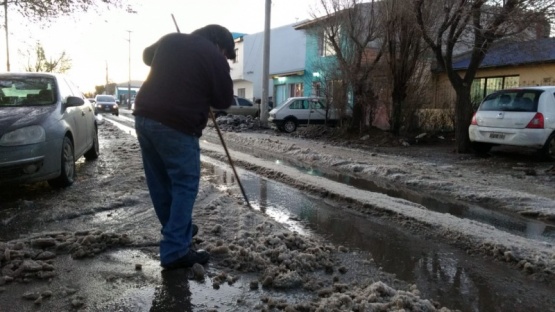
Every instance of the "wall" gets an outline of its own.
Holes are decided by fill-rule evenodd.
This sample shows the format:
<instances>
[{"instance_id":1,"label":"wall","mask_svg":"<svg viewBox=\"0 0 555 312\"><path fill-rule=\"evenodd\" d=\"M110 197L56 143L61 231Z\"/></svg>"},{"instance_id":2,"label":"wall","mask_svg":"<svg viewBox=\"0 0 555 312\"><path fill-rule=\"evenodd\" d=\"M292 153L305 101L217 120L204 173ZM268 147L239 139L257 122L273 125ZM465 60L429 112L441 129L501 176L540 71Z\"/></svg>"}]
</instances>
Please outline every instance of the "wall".
<instances>
[{"instance_id":1,"label":"wall","mask_svg":"<svg viewBox=\"0 0 555 312\"><path fill-rule=\"evenodd\" d=\"M304 69L305 63L306 38L304 32L296 31L292 26L296 24L291 24L279 27L270 30L270 55L269 74L289 72ZM247 90L247 94L252 94L253 98L262 98L263 79L262 75L263 67L264 32L244 36L243 55L243 80L253 84L249 87L251 91ZM269 77L268 95L273 96L274 90L272 81Z\"/></svg>"},{"instance_id":2,"label":"wall","mask_svg":"<svg viewBox=\"0 0 555 312\"><path fill-rule=\"evenodd\" d=\"M475 78L482 78L504 76L519 76L519 86L555 85L555 63L526 65L479 69ZM432 100L430 104L431 108L439 108L454 107L456 99L456 94L449 81L446 74L442 73L434 76L432 86ZM460 72L459 75L464 75L464 72Z\"/></svg>"},{"instance_id":3,"label":"wall","mask_svg":"<svg viewBox=\"0 0 555 312\"><path fill-rule=\"evenodd\" d=\"M244 44L243 37L239 38L235 40L236 57L235 61L231 60L228 61L230 66L230 75L233 81L240 80L244 80Z\"/></svg>"}]
</instances>

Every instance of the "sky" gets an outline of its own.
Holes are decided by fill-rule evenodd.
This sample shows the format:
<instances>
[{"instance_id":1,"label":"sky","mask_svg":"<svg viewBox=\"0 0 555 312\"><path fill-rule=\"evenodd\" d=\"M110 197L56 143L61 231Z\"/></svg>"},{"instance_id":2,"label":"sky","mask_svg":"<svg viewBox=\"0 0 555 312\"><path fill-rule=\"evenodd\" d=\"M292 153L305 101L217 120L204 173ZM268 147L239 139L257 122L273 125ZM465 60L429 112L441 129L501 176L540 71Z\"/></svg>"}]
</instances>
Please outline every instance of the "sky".
<instances>
[{"instance_id":1,"label":"sky","mask_svg":"<svg viewBox=\"0 0 555 312\"><path fill-rule=\"evenodd\" d=\"M134 1L133 8L138 13L128 14L124 8L101 9L77 14L71 17L58 18L50 23L42 25L34 25L24 20L14 12L9 11L9 39L11 72L23 71L29 60L29 51L33 52L37 40L42 44L48 57L58 57L64 50L71 59L72 69L67 73L83 92L94 92L94 86L106 84L107 77L110 82L126 83L130 77L134 80L145 80L150 68L142 63L142 50L164 34L177 31L171 16L173 14L181 32L187 33L209 24L220 24L231 31L250 34L264 31L265 19L265 0L203 0L199 1L183 0L144 0ZM306 20L315 12L315 0L273 0L271 7L271 28L273 28ZM6 71L5 33L2 26L0 41L0 71Z\"/></svg>"}]
</instances>

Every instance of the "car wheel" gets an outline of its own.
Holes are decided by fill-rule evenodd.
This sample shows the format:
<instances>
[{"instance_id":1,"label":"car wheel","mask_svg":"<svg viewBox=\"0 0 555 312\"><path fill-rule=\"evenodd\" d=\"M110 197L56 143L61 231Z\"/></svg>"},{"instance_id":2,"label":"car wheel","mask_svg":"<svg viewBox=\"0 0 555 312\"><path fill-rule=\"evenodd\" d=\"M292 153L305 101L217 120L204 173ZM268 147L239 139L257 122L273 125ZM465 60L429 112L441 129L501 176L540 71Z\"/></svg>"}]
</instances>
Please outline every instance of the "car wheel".
<instances>
[{"instance_id":1,"label":"car wheel","mask_svg":"<svg viewBox=\"0 0 555 312\"><path fill-rule=\"evenodd\" d=\"M114 115L117 116L119 116L119 111L116 111Z\"/></svg>"},{"instance_id":2,"label":"car wheel","mask_svg":"<svg viewBox=\"0 0 555 312\"><path fill-rule=\"evenodd\" d=\"M61 172L59 177L52 179L47 182L53 187L66 187L72 185L74 181L75 173L75 166L74 149L73 145L71 141L68 137L64 137L61 154Z\"/></svg>"},{"instance_id":3,"label":"car wheel","mask_svg":"<svg viewBox=\"0 0 555 312\"><path fill-rule=\"evenodd\" d=\"M541 155L545 160L550 161L555 161L555 133L552 133L547 140L544 146L540 151Z\"/></svg>"},{"instance_id":4,"label":"car wheel","mask_svg":"<svg viewBox=\"0 0 555 312\"><path fill-rule=\"evenodd\" d=\"M215 118L222 117L222 116L226 116L226 113L224 112L216 112L215 114Z\"/></svg>"},{"instance_id":5,"label":"car wheel","mask_svg":"<svg viewBox=\"0 0 555 312\"><path fill-rule=\"evenodd\" d=\"M98 131L96 127L95 128L93 136L93 145L84 155L85 159L88 160L93 160L98 158L100 154L99 148Z\"/></svg>"},{"instance_id":6,"label":"car wheel","mask_svg":"<svg viewBox=\"0 0 555 312\"><path fill-rule=\"evenodd\" d=\"M284 121L283 128L285 132L290 133L295 131L297 127L297 123L295 119L289 118Z\"/></svg>"},{"instance_id":7,"label":"car wheel","mask_svg":"<svg viewBox=\"0 0 555 312\"><path fill-rule=\"evenodd\" d=\"M482 155L486 154L490 151L493 146L492 144L480 142L472 142L471 144L473 149L477 155Z\"/></svg>"}]
</instances>

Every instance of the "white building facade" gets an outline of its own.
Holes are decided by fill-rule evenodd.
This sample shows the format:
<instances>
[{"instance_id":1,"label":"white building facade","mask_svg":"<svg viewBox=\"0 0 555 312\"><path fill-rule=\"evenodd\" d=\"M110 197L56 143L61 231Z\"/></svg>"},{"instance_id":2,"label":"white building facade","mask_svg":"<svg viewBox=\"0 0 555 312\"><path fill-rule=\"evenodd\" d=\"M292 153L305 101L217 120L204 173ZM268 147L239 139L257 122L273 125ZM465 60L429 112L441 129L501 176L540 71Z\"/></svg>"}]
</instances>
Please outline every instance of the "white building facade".
<instances>
[{"instance_id":1,"label":"white building facade","mask_svg":"<svg viewBox=\"0 0 555 312\"><path fill-rule=\"evenodd\" d=\"M230 62L231 71L231 75L234 85L234 91L235 95L246 98L253 101L262 97L263 85L264 82L262 73L263 67L264 32L241 36L235 40L235 45L237 57L236 60ZM306 50L306 36L304 31L298 31L293 28L296 23L275 28L270 30L270 54L269 77L265 77L268 82L268 95L274 98L274 90L272 82L272 78L274 75L293 72L303 71L305 66Z\"/></svg>"}]
</instances>

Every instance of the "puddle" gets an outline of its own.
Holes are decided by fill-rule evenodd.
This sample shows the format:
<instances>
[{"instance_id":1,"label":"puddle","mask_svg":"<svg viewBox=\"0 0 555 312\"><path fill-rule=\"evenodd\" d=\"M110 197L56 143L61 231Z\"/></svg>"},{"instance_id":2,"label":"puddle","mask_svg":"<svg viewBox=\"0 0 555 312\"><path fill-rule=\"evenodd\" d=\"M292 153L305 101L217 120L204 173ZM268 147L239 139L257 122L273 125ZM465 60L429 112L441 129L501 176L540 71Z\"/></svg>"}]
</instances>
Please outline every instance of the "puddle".
<instances>
[{"instance_id":1,"label":"puddle","mask_svg":"<svg viewBox=\"0 0 555 312\"><path fill-rule=\"evenodd\" d=\"M442 213L447 213L460 218L468 219L491 225L497 228L516 235L547 242L555 243L555 226L539 220L533 220L525 218L519 215L499 212L494 210L490 207L483 207L476 205L464 203L442 198L427 196L414 191L393 187L389 188L383 187L371 181L341 174L333 173L326 173L314 168L305 168L298 166L292 166L310 175L319 176L363 190L382 193L392 197L404 199L421 205L430 210Z\"/></svg>"},{"instance_id":2,"label":"puddle","mask_svg":"<svg viewBox=\"0 0 555 312\"><path fill-rule=\"evenodd\" d=\"M422 293L422 297L434 299L447 307L464 311L491 311L524 310L545 302L550 292L520 276L515 276L514 271L484 260L475 258L448 245L435 242L425 238L417 237L381 220L345 212L317 198L310 197L298 190L278 182L270 181L248 172L239 169L240 178L251 205L288 226L291 230L295 230L307 235L317 234L326 238L333 244L346 246L371 253L376 263L386 272L395 274L399 279L416 284ZM223 163L203 157L203 165L221 184L237 187L232 171Z\"/></svg>"},{"instance_id":3,"label":"puddle","mask_svg":"<svg viewBox=\"0 0 555 312\"><path fill-rule=\"evenodd\" d=\"M324 178L363 190L385 194L392 197L404 199L421 205L430 210L442 213L447 213L460 218L468 219L491 225L499 229L515 235L550 243L555 243L555 225L541 220L529 219L520 215L496 211L494 207L484 207L468 203L445 198L441 198L435 195L433 197L407 189L401 189L397 186L384 186L372 181L334 172L329 172L313 167L306 167L283 160L276 160L276 163L296 169L305 174ZM261 154L256 156L263 157Z\"/></svg>"}]
</instances>

